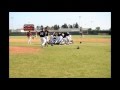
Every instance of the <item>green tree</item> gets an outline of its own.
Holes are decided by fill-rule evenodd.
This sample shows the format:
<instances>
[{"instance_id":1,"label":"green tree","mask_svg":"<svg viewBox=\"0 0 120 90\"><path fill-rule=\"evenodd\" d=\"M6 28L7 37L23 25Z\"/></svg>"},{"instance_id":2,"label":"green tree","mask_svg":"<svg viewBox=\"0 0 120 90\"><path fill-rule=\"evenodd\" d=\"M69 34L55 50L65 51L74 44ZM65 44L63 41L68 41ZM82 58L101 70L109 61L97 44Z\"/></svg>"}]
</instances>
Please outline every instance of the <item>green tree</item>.
<instances>
[{"instance_id":1,"label":"green tree","mask_svg":"<svg viewBox=\"0 0 120 90\"><path fill-rule=\"evenodd\" d=\"M67 24L65 22L65 24L60 27L64 28L68 28Z\"/></svg>"},{"instance_id":2,"label":"green tree","mask_svg":"<svg viewBox=\"0 0 120 90\"><path fill-rule=\"evenodd\" d=\"M52 25L50 29L53 30L54 29L54 25L53 27Z\"/></svg>"},{"instance_id":3,"label":"green tree","mask_svg":"<svg viewBox=\"0 0 120 90\"><path fill-rule=\"evenodd\" d=\"M69 28L73 28L72 25L69 24L68 26Z\"/></svg>"},{"instance_id":4,"label":"green tree","mask_svg":"<svg viewBox=\"0 0 120 90\"><path fill-rule=\"evenodd\" d=\"M58 24L57 28L59 29L60 28Z\"/></svg>"},{"instance_id":5,"label":"green tree","mask_svg":"<svg viewBox=\"0 0 120 90\"><path fill-rule=\"evenodd\" d=\"M65 22L64 27L67 28L68 28L67 24Z\"/></svg>"},{"instance_id":6,"label":"green tree","mask_svg":"<svg viewBox=\"0 0 120 90\"><path fill-rule=\"evenodd\" d=\"M91 27L90 29L89 27L88 31L92 31Z\"/></svg>"},{"instance_id":7,"label":"green tree","mask_svg":"<svg viewBox=\"0 0 120 90\"><path fill-rule=\"evenodd\" d=\"M88 34L91 34L92 32L91 33L92 29L90 27L88 30Z\"/></svg>"},{"instance_id":8,"label":"green tree","mask_svg":"<svg viewBox=\"0 0 120 90\"><path fill-rule=\"evenodd\" d=\"M100 27L96 27L96 31L100 31Z\"/></svg>"},{"instance_id":9,"label":"green tree","mask_svg":"<svg viewBox=\"0 0 120 90\"><path fill-rule=\"evenodd\" d=\"M71 26L70 24L70 28L73 28L72 24Z\"/></svg>"},{"instance_id":10,"label":"green tree","mask_svg":"<svg viewBox=\"0 0 120 90\"><path fill-rule=\"evenodd\" d=\"M47 26L47 29L50 30L50 26Z\"/></svg>"},{"instance_id":11,"label":"green tree","mask_svg":"<svg viewBox=\"0 0 120 90\"><path fill-rule=\"evenodd\" d=\"M61 28L64 28L64 25L62 25Z\"/></svg>"},{"instance_id":12,"label":"green tree","mask_svg":"<svg viewBox=\"0 0 120 90\"><path fill-rule=\"evenodd\" d=\"M58 25L54 25L54 30L58 30L59 29Z\"/></svg>"},{"instance_id":13,"label":"green tree","mask_svg":"<svg viewBox=\"0 0 120 90\"><path fill-rule=\"evenodd\" d=\"M76 21L75 28L78 28L79 26L77 22Z\"/></svg>"}]
</instances>

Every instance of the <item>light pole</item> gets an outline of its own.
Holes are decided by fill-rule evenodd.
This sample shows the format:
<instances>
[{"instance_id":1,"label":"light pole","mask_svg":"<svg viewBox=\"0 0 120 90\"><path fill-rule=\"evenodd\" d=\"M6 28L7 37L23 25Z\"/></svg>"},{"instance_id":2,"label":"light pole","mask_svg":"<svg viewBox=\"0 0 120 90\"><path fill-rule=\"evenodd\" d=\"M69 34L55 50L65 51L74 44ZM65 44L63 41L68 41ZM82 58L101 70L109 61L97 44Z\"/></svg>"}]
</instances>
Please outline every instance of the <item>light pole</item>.
<instances>
[{"instance_id":1,"label":"light pole","mask_svg":"<svg viewBox=\"0 0 120 90\"><path fill-rule=\"evenodd\" d=\"M80 20L79 20L79 27L80 27L79 29L80 29L80 33L82 33L82 26L80 25ZM79 16L79 19L81 19L81 16ZM80 26L81 26L81 27Z\"/></svg>"},{"instance_id":2,"label":"light pole","mask_svg":"<svg viewBox=\"0 0 120 90\"><path fill-rule=\"evenodd\" d=\"M93 21L91 21L91 27L92 29L92 25Z\"/></svg>"},{"instance_id":3,"label":"light pole","mask_svg":"<svg viewBox=\"0 0 120 90\"><path fill-rule=\"evenodd\" d=\"M79 28L80 32L81 38L83 33L82 30L82 25L80 28L80 20L79 21L79 25L80 29ZM81 16L79 16L79 19L82 19L81 18Z\"/></svg>"},{"instance_id":4,"label":"light pole","mask_svg":"<svg viewBox=\"0 0 120 90\"><path fill-rule=\"evenodd\" d=\"M79 16L79 28L80 26L80 20L81 16Z\"/></svg>"}]
</instances>

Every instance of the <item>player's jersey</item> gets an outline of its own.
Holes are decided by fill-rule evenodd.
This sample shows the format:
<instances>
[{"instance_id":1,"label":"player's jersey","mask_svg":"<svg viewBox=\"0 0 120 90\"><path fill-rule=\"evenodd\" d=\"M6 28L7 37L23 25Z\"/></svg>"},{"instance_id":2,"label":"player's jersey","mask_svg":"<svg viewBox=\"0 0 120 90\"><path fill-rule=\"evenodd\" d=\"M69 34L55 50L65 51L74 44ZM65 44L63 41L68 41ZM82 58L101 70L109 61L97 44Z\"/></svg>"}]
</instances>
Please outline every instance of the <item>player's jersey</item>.
<instances>
[{"instance_id":1,"label":"player's jersey","mask_svg":"<svg viewBox=\"0 0 120 90\"><path fill-rule=\"evenodd\" d=\"M69 36L71 34L67 33L66 32L66 36Z\"/></svg>"},{"instance_id":2,"label":"player's jersey","mask_svg":"<svg viewBox=\"0 0 120 90\"><path fill-rule=\"evenodd\" d=\"M46 31L45 32L45 36L48 36L48 33L50 32Z\"/></svg>"},{"instance_id":3,"label":"player's jersey","mask_svg":"<svg viewBox=\"0 0 120 90\"><path fill-rule=\"evenodd\" d=\"M45 36L45 32L44 31L40 31L39 35L40 33L40 37L44 37Z\"/></svg>"},{"instance_id":4,"label":"player's jersey","mask_svg":"<svg viewBox=\"0 0 120 90\"><path fill-rule=\"evenodd\" d=\"M68 33L64 33L63 39L64 38L66 38L67 34Z\"/></svg>"},{"instance_id":5,"label":"player's jersey","mask_svg":"<svg viewBox=\"0 0 120 90\"><path fill-rule=\"evenodd\" d=\"M33 34L31 32L27 32L27 36L29 37Z\"/></svg>"},{"instance_id":6,"label":"player's jersey","mask_svg":"<svg viewBox=\"0 0 120 90\"><path fill-rule=\"evenodd\" d=\"M63 34L59 33L58 36L61 36Z\"/></svg>"}]
</instances>

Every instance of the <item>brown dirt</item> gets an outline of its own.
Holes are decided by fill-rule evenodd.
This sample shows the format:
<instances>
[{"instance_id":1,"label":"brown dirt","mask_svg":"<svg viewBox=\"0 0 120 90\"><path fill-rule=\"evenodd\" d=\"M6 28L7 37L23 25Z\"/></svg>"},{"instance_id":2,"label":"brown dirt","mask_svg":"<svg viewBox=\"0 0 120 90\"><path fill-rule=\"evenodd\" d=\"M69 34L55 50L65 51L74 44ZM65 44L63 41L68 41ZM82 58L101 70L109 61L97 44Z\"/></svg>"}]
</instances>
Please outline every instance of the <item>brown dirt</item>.
<instances>
[{"instance_id":1,"label":"brown dirt","mask_svg":"<svg viewBox=\"0 0 120 90\"><path fill-rule=\"evenodd\" d=\"M22 47L10 46L9 49L10 54L11 53L15 53L13 54L18 53L35 53L39 51L41 49L39 48L26 47Z\"/></svg>"},{"instance_id":2,"label":"brown dirt","mask_svg":"<svg viewBox=\"0 0 120 90\"><path fill-rule=\"evenodd\" d=\"M76 42L81 42L79 41L88 42L103 42L103 43L107 42L111 42L111 39L105 38L81 38L79 39L73 39L75 43ZM27 42L28 39L11 39L8 41L13 42ZM36 39L32 39L32 43L36 42L40 42L40 38L34 38Z\"/></svg>"},{"instance_id":3,"label":"brown dirt","mask_svg":"<svg viewBox=\"0 0 120 90\"><path fill-rule=\"evenodd\" d=\"M27 42L29 40L25 38L26 39L9 39L9 42ZM38 39L33 39L30 41L35 42L40 42L40 38L36 38Z\"/></svg>"}]
</instances>

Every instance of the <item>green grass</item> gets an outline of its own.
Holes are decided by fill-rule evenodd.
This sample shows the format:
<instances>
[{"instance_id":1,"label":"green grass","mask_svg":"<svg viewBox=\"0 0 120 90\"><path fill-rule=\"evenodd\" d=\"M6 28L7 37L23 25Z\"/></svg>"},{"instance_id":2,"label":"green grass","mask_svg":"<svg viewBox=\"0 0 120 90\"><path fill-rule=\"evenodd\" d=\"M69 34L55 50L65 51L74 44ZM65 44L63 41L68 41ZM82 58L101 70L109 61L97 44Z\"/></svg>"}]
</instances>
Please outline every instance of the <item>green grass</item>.
<instances>
[{"instance_id":1,"label":"green grass","mask_svg":"<svg viewBox=\"0 0 120 90\"><path fill-rule=\"evenodd\" d=\"M51 46L43 48L40 47L39 42L34 43L31 45L27 45L27 43L25 42L20 43L18 39L18 41L19 42L10 42L10 46L18 46L31 47L35 47L43 50L38 52L34 52L30 54L14 54L10 53L9 69L9 77L12 78L111 78L111 44L109 43L92 43L85 42L81 44L80 44L77 42L73 43L75 44L67 45L60 45ZM111 36L104 36L100 35L96 36L92 36L88 35L90 36L86 36L83 38L103 38L108 37L106 38L111 38ZM12 38L19 38L17 39L23 38L27 38L22 36L20 37L9 37ZM73 36L73 38L79 38L79 36L75 35L77 36ZM80 48L81 49L76 49L79 44Z\"/></svg>"}]
</instances>

